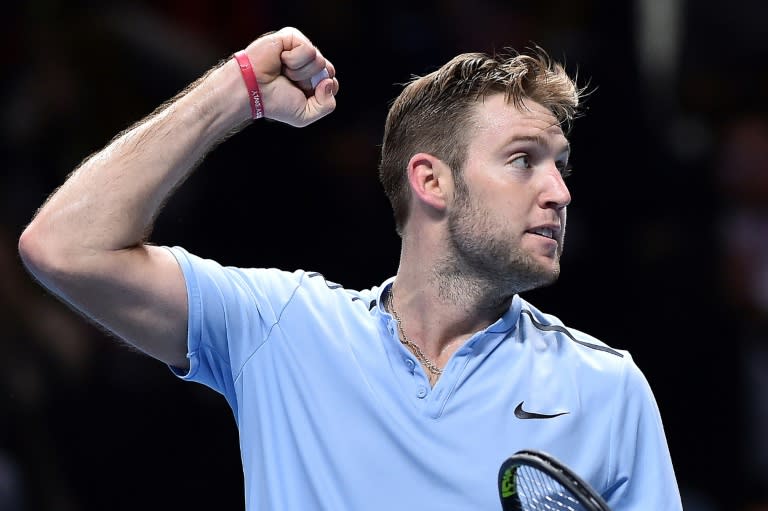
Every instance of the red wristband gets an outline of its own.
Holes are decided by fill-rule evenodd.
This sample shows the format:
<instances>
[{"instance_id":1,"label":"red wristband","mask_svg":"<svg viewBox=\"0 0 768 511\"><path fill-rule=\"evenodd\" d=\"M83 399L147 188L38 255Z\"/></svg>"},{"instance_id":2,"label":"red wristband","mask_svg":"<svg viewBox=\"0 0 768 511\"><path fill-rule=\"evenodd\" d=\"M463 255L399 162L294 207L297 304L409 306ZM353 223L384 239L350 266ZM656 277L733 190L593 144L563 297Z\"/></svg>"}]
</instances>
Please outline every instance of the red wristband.
<instances>
[{"instance_id":1,"label":"red wristband","mask_svg":"<svg viewBox=\"0 0 768 511\"><path fill-rule=\"evenodd\" d=\"M253 120L264 117L264 109L260 89L250 61L247 55L244 51L238 51L233 55L238 64L248 92Z\"/></svg>"}]
</instances>

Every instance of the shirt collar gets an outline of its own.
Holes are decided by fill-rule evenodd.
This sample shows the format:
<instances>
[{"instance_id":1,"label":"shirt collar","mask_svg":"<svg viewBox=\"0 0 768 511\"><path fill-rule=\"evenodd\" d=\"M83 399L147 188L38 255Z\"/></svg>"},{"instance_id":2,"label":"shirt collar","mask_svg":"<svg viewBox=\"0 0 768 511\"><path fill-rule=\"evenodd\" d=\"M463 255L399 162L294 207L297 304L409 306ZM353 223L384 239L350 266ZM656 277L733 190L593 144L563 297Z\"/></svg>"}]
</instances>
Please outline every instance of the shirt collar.
<instances>
[{"instance_id":1,"label":"shirt collar","mask_svg":"<svg viewBox=\"0 0 768 511\"><path fill-rule=\"evenodd\" d=\"M509 307L499 319L485 329L485 333L502 333L512 330L516 325L519 319L522 308L522 299L516 294L513 298ZM376 296L376 308L380 314L387 315L384 317L392 317L385 308L386 298L396 277L392 276L383 282L378 289Z\"/></svg>"}]
</instances>

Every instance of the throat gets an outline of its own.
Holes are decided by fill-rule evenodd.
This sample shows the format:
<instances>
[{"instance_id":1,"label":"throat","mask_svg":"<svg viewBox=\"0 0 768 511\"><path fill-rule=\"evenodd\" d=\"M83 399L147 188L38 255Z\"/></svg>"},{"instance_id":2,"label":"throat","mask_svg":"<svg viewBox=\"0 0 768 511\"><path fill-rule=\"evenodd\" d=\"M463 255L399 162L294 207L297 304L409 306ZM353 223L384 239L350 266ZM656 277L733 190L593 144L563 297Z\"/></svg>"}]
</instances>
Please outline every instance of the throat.
<instances>
[{"instance_id":1,"label":"throat","mask_svg":"<svg viewBox=\"0 0 768 511\"><path fill-rule=\"evenodd\" d=\"M460 339L455 339L436 349L431 350L427 350L425 345L417 339L414 339L406 333L406 327L398 312L395 302L394 285L390 289L385 304L385 308L393 317L397 324L398 336L401 343L412 353L424 370L427 376L431 386L434 386L443 372L443 368L455 350L455 345L457 345Z\"/></svg>"}]
</instances>

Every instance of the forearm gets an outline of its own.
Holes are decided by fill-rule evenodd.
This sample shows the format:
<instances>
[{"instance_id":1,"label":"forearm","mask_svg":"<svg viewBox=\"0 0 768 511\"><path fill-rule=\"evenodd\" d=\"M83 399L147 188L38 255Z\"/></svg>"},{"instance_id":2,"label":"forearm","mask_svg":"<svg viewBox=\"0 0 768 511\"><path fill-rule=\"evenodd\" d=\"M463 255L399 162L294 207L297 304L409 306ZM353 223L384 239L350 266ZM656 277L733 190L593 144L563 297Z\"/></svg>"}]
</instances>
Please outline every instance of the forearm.
<instances>
[{"instance_id":1,"label":"forearm","mask_svg":"<svg viewBox=\"0 0 768 511\"><path fill-rule=\"evenodd\" d=\"M236 63L229 61L210 72L157 111L114 139L107 147L87 159L51 197L39 211L28 230L43 238L47 247L63 256L89 255L96 252L120 250L141 244L149 233L154 219L170 194L190 173L196 164L221 140L248 121L250 114L246 92Z\"/></svg>"},{"instance_id":2,"label":"forearm","mask_svg":"<svg viewBox=\"0 0 768 511\"><path fill-rule=\"evenodd\" d=\"M149 231L164 202L210 149L251 120L251 98L260 97L268 118L295 126L304 126L330 113L335 107L334 94L339 90L334 68L298 29L287 27L254 40L244 50L251 65L242 67L232 58L200 79L172 101L112 141L107 147L85 161L43 206L19 239L19 252L28 270L50 291L106 329L150 355L182 370L188 367L187 353L188 307L186 284L180 265L170 252L146 243ZM311 78L325 69L328 77L313 86Z\"/></svg>"}]
</instances>

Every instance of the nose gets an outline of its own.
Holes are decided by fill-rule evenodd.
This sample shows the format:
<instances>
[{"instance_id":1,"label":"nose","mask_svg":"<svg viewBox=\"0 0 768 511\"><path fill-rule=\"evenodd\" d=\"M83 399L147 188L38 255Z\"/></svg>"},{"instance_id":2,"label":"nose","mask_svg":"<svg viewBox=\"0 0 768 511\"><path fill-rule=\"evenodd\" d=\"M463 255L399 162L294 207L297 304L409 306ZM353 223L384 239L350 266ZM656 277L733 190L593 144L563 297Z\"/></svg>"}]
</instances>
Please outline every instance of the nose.
<instances>
[{"instance_id":1,"label":"nose","mask_svg":"<svg viewBox=\"0 0 768 511\"><path fill-rule=\"evenodd\" d=\"M546 170L543 176L543 181L540 196L540 205L544 208L553 208L559 210L565 208L571 201L571 197L570 192L559 169L553 161L552 163Z\"/></svg>"}]
</instances>

